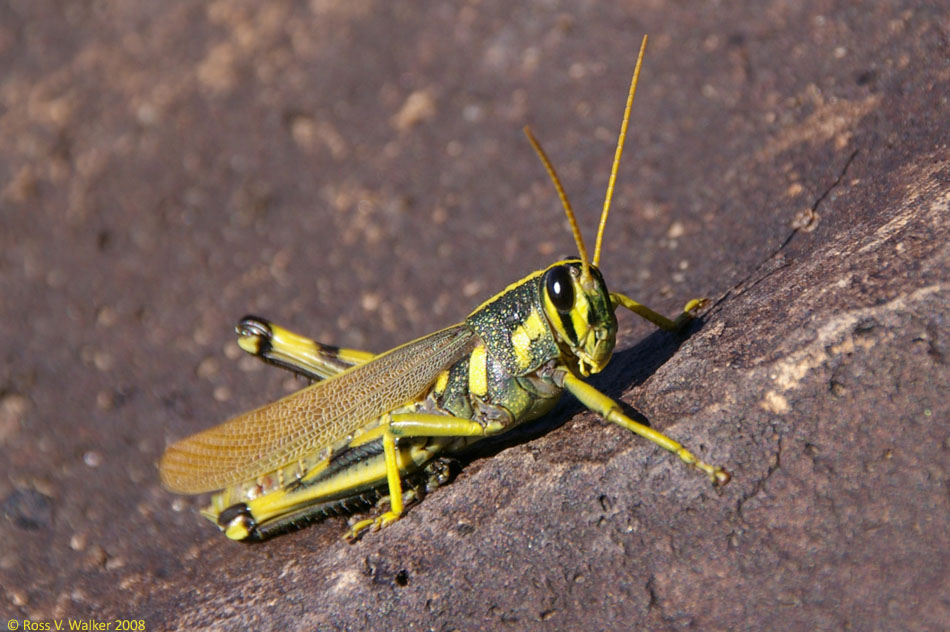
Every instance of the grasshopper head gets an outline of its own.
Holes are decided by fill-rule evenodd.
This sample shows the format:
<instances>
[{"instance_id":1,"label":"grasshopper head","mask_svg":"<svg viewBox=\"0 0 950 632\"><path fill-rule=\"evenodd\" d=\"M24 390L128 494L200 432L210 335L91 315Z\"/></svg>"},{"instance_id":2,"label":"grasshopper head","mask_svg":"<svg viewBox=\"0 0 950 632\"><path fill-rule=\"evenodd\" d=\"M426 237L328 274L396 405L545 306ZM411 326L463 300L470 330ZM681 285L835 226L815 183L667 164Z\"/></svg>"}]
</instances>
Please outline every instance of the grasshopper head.
<instances>
[{"instance_id":1,"label":"grasshopper head","mask_svg":"<svg viewBox=\"0 0 950 632\"><path fill-rule=\"evenodd\" d=\"M565 360L583 376L601 371L610 359L616 340L617 323L609 293L597 266L587 265L586 276L582 260L565 260L557 263L546 269L541 278L540 288L541 302L546 316L555 333Z\"/></svg>"}]
</instances>

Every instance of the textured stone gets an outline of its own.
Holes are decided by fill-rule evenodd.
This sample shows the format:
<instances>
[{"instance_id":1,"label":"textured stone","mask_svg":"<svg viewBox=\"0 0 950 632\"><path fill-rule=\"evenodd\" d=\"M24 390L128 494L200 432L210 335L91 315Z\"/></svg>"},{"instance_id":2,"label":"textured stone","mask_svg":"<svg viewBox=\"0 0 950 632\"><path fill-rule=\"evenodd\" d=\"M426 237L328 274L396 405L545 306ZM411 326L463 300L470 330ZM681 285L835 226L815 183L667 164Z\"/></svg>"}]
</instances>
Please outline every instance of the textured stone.
<instances>
[{"instance_id":1,"label":"textured stone","mask_svg":"<svg viewBox=\"0 0 950 632\"><path fill-rule=\"evenodd\" d=\"M935 3L886 1L858 9L848 2L615 3L550 3L222 2L8 3L0 9L0 210L0 400L18 404L2 421L0 582L8 618L145 618L150 629L460 629L936 630L950 628L950 500L948 496L950 305L950 152L948 148L950 13ZM481 451L452 484L432 494L394 526L348 546L337 519L253 547L230 543L194 512L202 500L177 499L160 489L155 463L167 443L279 396L287 375L233 361L233 322L256 312L326 342L382 350L460 320L481 300L574 247L552 188L519 129L529 122L556 164L590 240L606 181L629 75L644 31L651 37L602 258L608 286L671 314L692 296L709 295L715 303L683 340L624 315L615 362L594 383L735 476L720 494L657 449L565 401L552 415Z\"/></svg>"}]
</instances>

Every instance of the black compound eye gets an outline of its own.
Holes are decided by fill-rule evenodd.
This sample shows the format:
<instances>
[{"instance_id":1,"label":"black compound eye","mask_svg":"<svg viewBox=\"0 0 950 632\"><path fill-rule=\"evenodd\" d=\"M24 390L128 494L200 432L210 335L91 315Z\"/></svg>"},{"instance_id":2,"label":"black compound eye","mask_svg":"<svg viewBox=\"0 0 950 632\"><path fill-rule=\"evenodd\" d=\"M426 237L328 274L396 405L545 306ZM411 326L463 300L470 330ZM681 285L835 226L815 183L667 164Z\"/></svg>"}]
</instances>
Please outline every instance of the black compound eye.
<instances>
[{"instance_id":1,"label":"black compound eye","mask_svg":"<svg viewBox=\"0 0 950 632\"><path fill-rule=\"evenodd\" d=\"M570 311L574 304L575 295L572 281L572 277L569 267L565 265L560 265L549 270L545 275L545 286L547 294L555 308L560 312L565 313Z\"/></svg>"}]
</instances>

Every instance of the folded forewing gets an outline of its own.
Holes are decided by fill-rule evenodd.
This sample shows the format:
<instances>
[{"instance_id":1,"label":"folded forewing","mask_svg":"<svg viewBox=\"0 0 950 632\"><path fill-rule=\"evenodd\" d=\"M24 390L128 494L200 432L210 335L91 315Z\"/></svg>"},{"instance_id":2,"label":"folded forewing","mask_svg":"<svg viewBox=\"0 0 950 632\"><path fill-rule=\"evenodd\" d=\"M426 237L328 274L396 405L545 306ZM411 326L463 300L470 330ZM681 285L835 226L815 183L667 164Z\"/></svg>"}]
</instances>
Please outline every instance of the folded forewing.
<instances>
[{"instance_id":1,"label":"folded forewing","mask_svg":"<svg viewBox=\"0 0 950 632\"><path fill-rule=\"evenodd\" d=\"M257 409L238 416L222 424L181 440L168 447L160 463L161 478L166 488L179 493L199 493L216 490L247 481L300 459L351 434L368 422L395 408L423 396L440 372L471 351L475 336L463 323L410 342L380 355L370 361Z\"/></svg>"}]
</instances>

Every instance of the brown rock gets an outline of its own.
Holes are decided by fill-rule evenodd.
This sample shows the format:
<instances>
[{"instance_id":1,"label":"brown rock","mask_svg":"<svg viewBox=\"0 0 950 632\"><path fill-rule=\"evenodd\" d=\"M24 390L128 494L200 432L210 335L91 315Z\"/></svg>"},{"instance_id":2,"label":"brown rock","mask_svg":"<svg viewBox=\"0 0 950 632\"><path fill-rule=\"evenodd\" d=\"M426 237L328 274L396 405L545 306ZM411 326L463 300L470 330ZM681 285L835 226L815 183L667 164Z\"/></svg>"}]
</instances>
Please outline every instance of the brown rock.
<instances>
[{"instance_id":1,"label":"brown rock","mask_svg":"<svg viewBox=\"0 0 950 632\"><path fill-rule=\"evenodd\" d=\"M567 5L482 3L291 2L233 3L10 4L0 9L0 56L4 60L0 139L0 396L22 402L3 438L0 578L10 618L145 618L150 629L461 629L936 630L950 628L949 370L950 92L950 13L933 3L883 3L858 11L849 3L665 3ZM253 547L231 543L159 487L155 464L166 443L281 395L282 373L229 370L224 351L238 316L256 312L327 342L381 350L459 320L484 298L573 247L552 189L519 129L530 122L560 171L590 240L604 190L629 74L643 33L652 35L606 239L603 267L610 286L671 314L690 296L710 295L716 302L684 341L624 316L618 354L597 383L662 429L735 474L720 495L657 449L567 403L508 442L494 446L395 525L352 546L341 541L342 521L331 521ZM398 131L392 126L415 93L437 103ZM365 296L379 297L378 310L364 310ZM102 455L98 468L84 464L87 453Z\"/></svg>"}]
</instances>

